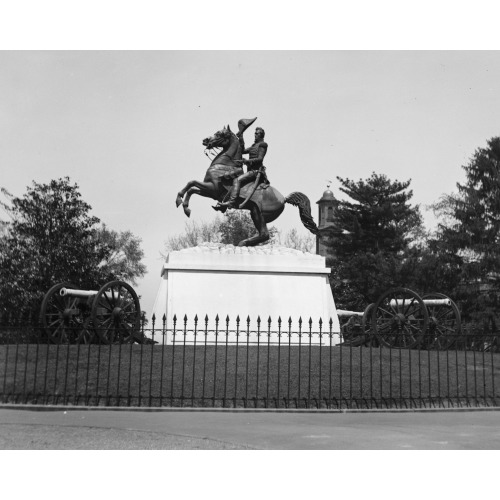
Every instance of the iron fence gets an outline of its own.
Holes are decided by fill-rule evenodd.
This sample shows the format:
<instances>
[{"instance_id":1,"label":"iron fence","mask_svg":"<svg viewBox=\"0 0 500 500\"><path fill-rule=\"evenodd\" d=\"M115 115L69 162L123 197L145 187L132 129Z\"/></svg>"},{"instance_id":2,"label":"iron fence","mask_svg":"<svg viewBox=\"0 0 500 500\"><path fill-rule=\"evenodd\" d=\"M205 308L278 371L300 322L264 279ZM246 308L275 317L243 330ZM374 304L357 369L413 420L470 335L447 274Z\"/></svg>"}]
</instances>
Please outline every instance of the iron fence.
<instances>
[{"instance_id":1,"label":"iron fence","mask_svg":"<svg viewBox=\"0 0 500 500\"><path fill-rule=\"evenodd\" d=\"M0 324L0 401L4 403L89 406L148 406L236 408L327 409L426 408L496 406L499 395L500 352L499 333L466 329L442 350L427 331L418 346L410 349L399 346L386 347L374 333L345 329L339 334L332 330L332 322L264 320L246 320L182 318L169 325L153 317L148 323L144 319L137 335L132 336L118 330L99 335L87 324L88 336L69 327L59 336L60 342L52 343L39 325L10 319ZM137 342L125 343L122 339L132 339Z\"/></svg>"}]
</instances>

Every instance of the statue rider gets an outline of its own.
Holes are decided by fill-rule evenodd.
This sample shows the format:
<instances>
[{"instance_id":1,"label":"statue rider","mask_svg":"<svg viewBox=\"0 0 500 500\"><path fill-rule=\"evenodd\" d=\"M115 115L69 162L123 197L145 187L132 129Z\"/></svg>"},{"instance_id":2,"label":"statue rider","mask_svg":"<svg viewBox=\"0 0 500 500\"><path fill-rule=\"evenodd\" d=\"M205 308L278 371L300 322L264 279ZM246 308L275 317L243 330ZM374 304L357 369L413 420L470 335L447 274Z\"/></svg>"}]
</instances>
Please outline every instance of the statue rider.
<instances>
[{"instance_id":1,"label":"statue rider","mask_svg":"<svg viewBox=\"0 0 500 500\"><path fill-rule=\"evenodd\" d=\"M224 212L229 208L237 208L236 201L238 199L242 185L246 184L252 181L260 183L265 183L269 184L265 171L265 167L263 164L263 160L267 152L268 144L264 142L265 132L260 126L255 129L255 141L253 145L245 149L243 137L244 130L256 120L256 118L249 120L242 119L238 123L239 131L236 135L238 136L243 153L249 155L249 159L235 160L236 163L247 166L247 172L240 175L234 179L230 195L229 200L225 202L219 203L213 208Z\"/></svg>"}]
</instances>

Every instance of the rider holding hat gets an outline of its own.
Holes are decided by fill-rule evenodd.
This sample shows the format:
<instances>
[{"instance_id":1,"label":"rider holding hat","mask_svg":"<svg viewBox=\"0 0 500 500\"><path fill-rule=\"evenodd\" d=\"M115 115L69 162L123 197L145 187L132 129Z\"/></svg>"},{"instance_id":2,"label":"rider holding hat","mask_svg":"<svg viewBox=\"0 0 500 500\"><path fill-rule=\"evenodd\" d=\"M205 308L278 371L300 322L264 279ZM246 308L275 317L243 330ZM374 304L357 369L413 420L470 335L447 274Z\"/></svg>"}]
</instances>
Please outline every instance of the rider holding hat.
<instances>
[{"instance_id":1,"label":"rider holding hat","mask_svg":"<svg viewBox=\"0 0 500 500\"><path fill-rule=\"evenodd\" d=\"M244 131L257 119L241 119L238 123L239 132L237 134L244 154L248 154L250 159L235 160L236 162L247 166L247 172L234 179L229 200L218 204L214 209L224 212L229 208L236 208L236 201L239 196L241 186L251 181L255 181L259 173L261 174L260 178L260 182L268 182L263 163L263 160L267 152L268 144L264 142L265 132L261 127L257 127L255 131L255 143L245 150L243 136Z\"/></svg>"}]
</instances>

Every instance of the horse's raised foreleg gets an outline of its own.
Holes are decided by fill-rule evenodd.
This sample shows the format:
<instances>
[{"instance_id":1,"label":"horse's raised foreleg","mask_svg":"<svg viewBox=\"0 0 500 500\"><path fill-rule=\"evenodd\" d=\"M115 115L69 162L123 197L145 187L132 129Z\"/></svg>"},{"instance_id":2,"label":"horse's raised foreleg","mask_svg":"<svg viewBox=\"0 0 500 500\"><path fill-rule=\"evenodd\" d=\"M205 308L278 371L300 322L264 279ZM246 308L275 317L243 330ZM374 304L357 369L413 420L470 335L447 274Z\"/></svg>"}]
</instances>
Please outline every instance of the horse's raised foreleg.
<instances>
[{"instance_id":1,"label":"horse's raised foreleg","mask_svg":"<svg viewBox=\"0 0 500 500\"><path fill-rule=\"evenodd\" d=\"M191 210L189 206L190 199L193 194L198 194L198 196L201 192L198 188L193 186L189 189L188 190L184 198L182 203L183 205L184 213L190 218Z\"/></svg>"},{"instance_id":2,"label":"horse's raised foreleg","mask_svg":"<svg viewBox=\"0 0 500 500\"><path fill-rule=\"evenodd\" d=\"M251 217L254 224L259 234L250 238L243 240L239 242L238 246L253 246L258 244L269 240L269 232L267 228L267 225L260 210L256 204L252 203L250 207Z\"/></svg>"},{"instance_id":3,"label":"horse's raised foreleg","mask_svg":"<svg viewBox=\"0 0 500 500\"><path fill-rule=\"evenodd\" d=\"M184 196L189 189L194 186L194 183L198 181L189 181L184 188L180 190L177 194L176 201L176 206L179 207L183 202L183 200Z\"/></svg>"},{"instance_id":4,"label":"horse's raised foreleg","mask_svg":"<svg viewBox=\"0 0 500 500\"><path fill-rule=\"evenodd\" d=\"M187 192L184 198L183 205L184 210L185 214L189 217L191 212L189 205L190 199L193 194L196 194L200 196L212 198L214 193L201 190L197 187L193 186Z\"/></svg>"},{"instance_id":5,"label":"horse's raised foreleg","mask_svg":"<svg viewBox=\"0 0 500 500\"><path fill-rule=\"evenodd\" d=\"M182 190L178 192L176 200L176 206L183 205L184 212L189 218L191 211L189 208L189 199L192 194L199 194L199 195L215 199L217 199L217 192L216 188L213 183L209 182L202 182L194 180L187 183L185 187ZM186 192L188 194L185 198Z\"/></svg>"}]
</instances>

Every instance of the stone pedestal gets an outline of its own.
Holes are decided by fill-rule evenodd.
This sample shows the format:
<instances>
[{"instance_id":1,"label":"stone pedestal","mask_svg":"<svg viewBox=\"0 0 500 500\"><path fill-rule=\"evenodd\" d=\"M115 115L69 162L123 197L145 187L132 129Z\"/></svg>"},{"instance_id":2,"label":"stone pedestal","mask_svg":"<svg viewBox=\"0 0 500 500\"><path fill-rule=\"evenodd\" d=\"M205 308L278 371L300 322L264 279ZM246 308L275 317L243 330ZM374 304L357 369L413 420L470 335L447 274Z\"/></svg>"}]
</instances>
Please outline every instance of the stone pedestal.
<instances>
[{"instance_id":1,"label":"stone pedestal","mask_svg":"<svg viewBox=\"0 0 500 500\"><path fill-rule=\"evenodd\" d=\"M165 313L167 330L176 329L176 342L194 342L195 316L197 316L197 343L214 342L216 330L218 342L289 342L288 331L295 332L290 343L334 345L338 342L339 322L328 278L331 269L325 267L325 258L315 255L279 246L237 247L219 244L203 244L199 246L169 253L161 274L162 278L153 311L157 319L156 326L161 327L161 319ZM167 342L171 344L172 336L170 331L167 336Z\"/></svg>"}]
</instances>

